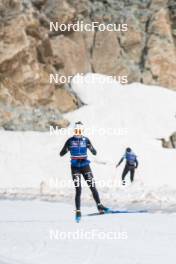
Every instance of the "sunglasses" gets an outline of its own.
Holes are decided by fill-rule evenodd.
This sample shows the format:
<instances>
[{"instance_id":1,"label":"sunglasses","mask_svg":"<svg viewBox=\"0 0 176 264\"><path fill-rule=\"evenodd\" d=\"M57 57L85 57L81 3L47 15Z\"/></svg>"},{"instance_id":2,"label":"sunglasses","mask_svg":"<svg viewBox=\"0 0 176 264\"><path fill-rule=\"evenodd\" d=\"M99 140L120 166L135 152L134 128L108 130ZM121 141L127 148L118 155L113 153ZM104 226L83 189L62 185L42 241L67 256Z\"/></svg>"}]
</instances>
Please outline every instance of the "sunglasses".
<instances>
[{"instance_id":1,"label":"sunglasses","mask_svg":"<svg viewBox=\"0 0 176 264\"><path fill-rule=\"evenodd\" d=\"M75 134L80 135L82 134L82 129L75 129Z\"/></svg>"}]
</instances>

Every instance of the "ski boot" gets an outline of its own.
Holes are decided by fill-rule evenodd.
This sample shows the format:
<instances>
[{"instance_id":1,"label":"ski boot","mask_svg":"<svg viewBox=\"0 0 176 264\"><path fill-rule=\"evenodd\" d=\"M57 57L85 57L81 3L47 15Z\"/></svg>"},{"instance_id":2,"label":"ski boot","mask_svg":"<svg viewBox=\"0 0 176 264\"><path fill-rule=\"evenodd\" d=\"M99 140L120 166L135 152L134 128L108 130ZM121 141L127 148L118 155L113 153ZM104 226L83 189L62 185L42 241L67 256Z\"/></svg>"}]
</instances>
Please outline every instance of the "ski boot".
<instances>
[{"instance_id":1,"label":"ski boot","mask_svg":"<svg viewBox=\"0 0 176 264\"><path fill-rule=\"evenodd\" d=\"M125 186L126 184L125 180L122 180L122 185Z\"/></svg>"},{"instance_id":2,"label":"ski boot","mask_svg":"<svg viewBox=\"0 0 176 264\"><path fill-rule=\"evenodd\" d=\"M81 211L80 210L76 210L75 219L76 222L79 223L81 219Z\"/></svg>"},{"instance_id":3,"label":"ski boot","mask_svg":"<svg viewBox=\"0 0 176 264\"><path fill-rule=\"evenodd\" d=\"M100 214L108 213L110 210L110 209L104 206L100 203L98 205L97 203L97 208Z\"/></svg>"}]
</instances>

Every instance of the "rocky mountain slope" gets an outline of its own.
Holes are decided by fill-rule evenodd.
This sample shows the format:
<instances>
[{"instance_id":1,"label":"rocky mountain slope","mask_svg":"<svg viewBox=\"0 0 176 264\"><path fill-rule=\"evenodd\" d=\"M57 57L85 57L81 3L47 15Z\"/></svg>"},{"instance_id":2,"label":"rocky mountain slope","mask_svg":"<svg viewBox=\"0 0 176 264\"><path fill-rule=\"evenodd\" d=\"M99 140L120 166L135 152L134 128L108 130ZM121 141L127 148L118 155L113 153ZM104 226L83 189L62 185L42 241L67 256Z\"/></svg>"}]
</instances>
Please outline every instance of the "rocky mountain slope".
<instances>
[{"instance_id":1,"label":"rocky mountain slope","mask_svg":"<svg viewBox=\"0 0 176 264\"><path fill-rule=\"evenodd\" d=\"M72 76L78 73L94 72L117 76L122 75L128 76L128 81L159 85L176 90L176 4L174 0L105 0L101 1L95 0L0 0L0 120L0 126L6 129L35 130L47 130L51 122L60 126L67 126L68 122L62 119L62 113L74 110L81 105L79 98L72 92L68 85L49 83L49 73L57 73L68 76ZM128 23L128 32L49 32L49 25L50 21L68 24L79 20L86 22L97 21L105 23ZM42 124L38 126L38 119ZM45 114L49 112L53 114Z\"/></svg>"}]
</instances>

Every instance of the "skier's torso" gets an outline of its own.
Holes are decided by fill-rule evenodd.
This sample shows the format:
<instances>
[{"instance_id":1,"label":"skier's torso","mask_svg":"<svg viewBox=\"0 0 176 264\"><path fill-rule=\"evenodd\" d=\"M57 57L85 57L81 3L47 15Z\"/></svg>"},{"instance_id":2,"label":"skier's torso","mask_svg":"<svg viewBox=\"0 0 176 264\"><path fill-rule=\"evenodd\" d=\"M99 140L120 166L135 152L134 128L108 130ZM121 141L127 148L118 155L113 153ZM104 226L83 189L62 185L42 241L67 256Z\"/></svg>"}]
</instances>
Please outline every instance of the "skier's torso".
<instances>
[{"instance_id":1,"label":"skier's torso","mask_svg":"<svg viewBox=\"0 0 176 264\"><path fill-rule=\"evenodd\" d=\"M86 167L90 162L87 158L87 152L88 138L81 136L83 137L78 137L72 136L68 141L68 148L70 152L71 156L71 166L75 167L80 168Z\"/></svg>"},{"instance_id":2,"label":"skier's torso","mask_svg":"<svg viewBox=\"0 0 176 264\"><path fill-rule=\"evenodd\" d=\"M132 152L128 153L127 151L124 156L124 157L126 160L126 164L127 166L131 166L132 167L136 165L137 156Z\"/></svg>"}]
</instances>

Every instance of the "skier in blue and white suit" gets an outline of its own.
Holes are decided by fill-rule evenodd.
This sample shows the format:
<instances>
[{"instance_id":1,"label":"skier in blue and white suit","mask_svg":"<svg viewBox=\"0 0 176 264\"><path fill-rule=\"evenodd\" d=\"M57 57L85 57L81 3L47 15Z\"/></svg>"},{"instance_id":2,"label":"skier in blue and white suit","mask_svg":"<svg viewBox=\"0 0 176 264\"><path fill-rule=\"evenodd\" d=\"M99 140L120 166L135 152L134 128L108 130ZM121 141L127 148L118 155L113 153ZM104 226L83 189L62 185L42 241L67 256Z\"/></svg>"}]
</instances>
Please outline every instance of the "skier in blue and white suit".
<instances>
[{"instance_id":1,"label":"skier in blue and white suit","mask_svg":"<svg viewBox=\"0 0 176 264\"><path fill-rule=\"evenodd\" d=\"M95 185L94 179L90 166L89 167L90 162L87 157L87 149L89 149L93 155L97 155L97 152L93 146L88 138L83 136L83 125L80 121L75 124L74 132L74 136L73 136L67 140L65 144L60 153L60 157L61 156L65 155L69 150L71 157L71 170L76 192L75 198L76 210L76 216L81 216L81 210L80 212L81 202L81 176L82 174L89 187L91 191L96 204L99 211L101 213L105 212L108 209L102 205L100 201L99 195L97 189Z\"/></svg>"},{"instance_id":2,"label":"skier in blue and white suit","mask_svg":"<svg viewBox=\"0 0 176 264\"><path fill-rule=\"evenodd\" d=\"M133 152L131 148L127 148L125 153L124 155L116 166L117 167L122 163L124 159L126 160L126 164L122 174L122 184L125 185L125 178L128 172L130 172L130 178L132 183L134 181L135 169L137 169L138 165L138 162L137 157L134 152Z\"/></svg>"}]
</instances>

